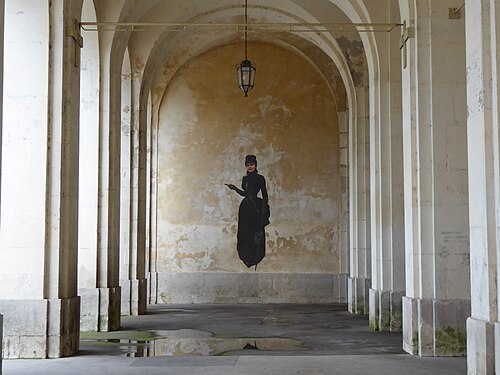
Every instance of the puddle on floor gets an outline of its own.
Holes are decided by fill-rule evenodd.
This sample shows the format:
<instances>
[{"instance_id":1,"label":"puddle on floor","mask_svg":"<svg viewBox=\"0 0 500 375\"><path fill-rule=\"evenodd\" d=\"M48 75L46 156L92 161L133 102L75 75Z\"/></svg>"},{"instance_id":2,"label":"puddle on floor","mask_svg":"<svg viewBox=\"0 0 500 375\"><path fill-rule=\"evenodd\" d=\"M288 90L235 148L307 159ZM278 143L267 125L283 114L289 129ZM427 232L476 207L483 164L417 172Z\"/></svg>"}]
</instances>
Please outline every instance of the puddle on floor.
<instances>
[{"instance_id":1,"label":"puddle on floor","mask_svg":"<svg viewBox=\"0 0 500 375\"><path fill-rule=\"evenodd\" d=\"M300 351L307 350L300 341L284 338L271 337L267 338L251 338L219 337L211 333L192 330L178 330L174 331L146 331L142 332L134 331L99 333L83 333L81 339L80 346L82 350L105 351L111 354L133 357L178 356L209 356L228 355L236 351L249 351L248 354L252 354L258 351Z\"/></svg>"},{"instance_id":2,"label":"puddle on floor","mask_svg":"<svg viewBox=\"0 0 500 375\"><path fill-rule=\"evenodd\" d=\"M171 308L159 308L154 310L154 313L184 313L195 314L198 312L195 310L189 309Z\"/></svg>"}]
</instances>

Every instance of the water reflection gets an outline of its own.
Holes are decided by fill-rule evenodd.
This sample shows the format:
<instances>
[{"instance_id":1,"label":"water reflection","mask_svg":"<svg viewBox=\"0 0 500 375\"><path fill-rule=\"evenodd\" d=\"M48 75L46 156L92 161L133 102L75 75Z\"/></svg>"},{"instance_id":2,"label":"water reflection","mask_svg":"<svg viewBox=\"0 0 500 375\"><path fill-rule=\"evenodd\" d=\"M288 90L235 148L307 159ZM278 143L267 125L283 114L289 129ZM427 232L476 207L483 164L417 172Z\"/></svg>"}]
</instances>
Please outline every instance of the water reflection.
<instances>
[{"instance_id":1,"label":"water reflection","mask_svg":"<svg viewBox=\"0 0 500 375\"><path fill-rule=\"evenodd\" d=\"M93 338L82 339L82 345L88 349L105 346L108 350L113 346L115 354L131 357L177 356L206 356L229 355L233 352L238 351L238 354L245 354L244 351L294 351L307 350L300 341L284 338L226 338L216 337L208 333L197 335L210 337L154 337L149 340L140 340L120 338L111 338L107 339Z\"/></svg>"}]
</instances>

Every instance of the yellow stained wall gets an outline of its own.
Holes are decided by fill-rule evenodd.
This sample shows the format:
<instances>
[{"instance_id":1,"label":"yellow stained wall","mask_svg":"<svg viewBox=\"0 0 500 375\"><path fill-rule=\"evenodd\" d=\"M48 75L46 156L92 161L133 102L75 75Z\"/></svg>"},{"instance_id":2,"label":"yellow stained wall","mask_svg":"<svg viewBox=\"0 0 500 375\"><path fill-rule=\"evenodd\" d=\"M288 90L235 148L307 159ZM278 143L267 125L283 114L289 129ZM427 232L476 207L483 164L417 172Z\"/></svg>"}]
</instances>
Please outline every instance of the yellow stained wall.
<instances>
[{"instance_id":1,"label":"yellow stained wall","mask_svg":"<svg viewBox=\"0 0 500 375\"><path fill-rule=\"evenodd\" d=\"M271 223L267 228L267 252L258 270L265 272L322 273L338 273L339 243L338 239L340 198L339 185L339 134L336 107L327 83L308 61L283 48L268 44L248 44L248 58L257 65L255 87L246 99L237 86L236 65L243 57L243 46L239 44L215 48L195 58L180 68L170 83L160 106L158 145L158 272L232 271L237 272L247 269L239 259L236 250L237 214L241 197L223 185L228 182L240 186L245 171L244 156L251 153L257 155L259 172L266 177L271 211Z\"/></svg>"}]
</instances>

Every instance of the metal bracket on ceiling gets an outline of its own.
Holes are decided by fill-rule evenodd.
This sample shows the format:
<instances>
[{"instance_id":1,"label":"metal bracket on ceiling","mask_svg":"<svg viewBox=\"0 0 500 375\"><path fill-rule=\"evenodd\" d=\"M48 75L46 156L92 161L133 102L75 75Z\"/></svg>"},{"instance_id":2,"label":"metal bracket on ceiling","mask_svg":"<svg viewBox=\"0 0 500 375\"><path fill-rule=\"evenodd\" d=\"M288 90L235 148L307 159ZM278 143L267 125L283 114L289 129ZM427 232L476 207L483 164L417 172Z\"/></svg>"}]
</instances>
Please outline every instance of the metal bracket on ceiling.
<instances>
[{"instance_id":1,"label":"metal bracket on ceiling","mask_svg":"<svg viewBox=\"0 0 500 375\"><path fill-rule=\"evenodd\" d=\"M464 6L465 6L465 1L460 7L456 8L449 8L449 13L448 18L451 19L461 19L461 11Z\"/></svg>"},{"instance_id":2,"label":"metal bracket on ceiling","mask_svg":"<svg viewBox=\"0 0 500 375\"><path fill-rule=\"evenodd\" d=\"M233 28L237 31L242 31L246 26L248 31L259 32L288 32L303 33L307 32L320 33L329 32L335 30L340 30L355 29L359 32L390 32L396 28L404 25L397 23L249 23L247 24L241 23L149 23L139 22L135 23L115 22L81 22L80 26L83 31L113 31L117 32L148 31L153 30L178 32L183 31L213 31Z\"/></svg>"},{"instance_id":3,"label":"metal bracket on ceiling","mask_svg":"<svg viewBox=\"0 0 500 375\"><path fill-rule=\"evenodd\" d=\"M67 37L71 37L78 45L81 48L83 48L83 38L80 32L81 24L75 19L73 24L65 27L65 34Z\"/></svg>"},{"instance_id":4,"label":"metal bracket on ceiling","mask_svg":"<svg viewBox=\"0 0 500 375\"><path fill-rule=\"evenodd\" d=\"M415 36L415 31L414 27L407 26L406 21L406 19L403 24L403 29L401 37L401 43L400 48L402 52L403 69L407 67L407 43L410 38L414 38Z\"/></svg>"}]
</instances>

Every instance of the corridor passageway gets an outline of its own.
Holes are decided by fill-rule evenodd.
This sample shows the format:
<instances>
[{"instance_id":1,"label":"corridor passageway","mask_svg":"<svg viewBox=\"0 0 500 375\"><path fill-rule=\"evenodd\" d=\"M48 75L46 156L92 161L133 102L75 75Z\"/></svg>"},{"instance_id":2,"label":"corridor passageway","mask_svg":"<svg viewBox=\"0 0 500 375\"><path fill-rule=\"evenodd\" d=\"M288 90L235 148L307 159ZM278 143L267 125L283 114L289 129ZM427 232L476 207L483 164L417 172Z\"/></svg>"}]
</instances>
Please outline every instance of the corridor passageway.
<instances>
[{"instance_id":1,"label":"corridor passageway","mask_svg":"<svg viewBox=\"0 0 500 375\"><path fill-rule=\"evenodd\" d=\"M80 351L75 357L53 360L42 360L4 361L5 374L14 375L28 374L35 375L131 374L151 375L155 374L190 375L204 374L211 375L326 375L371 374L398 375L409 373L413 375L449 375L466 374L466 358L422 358L407 356L401 349L401 333L372 332L367 325L367 317L349 314L344 304L311 305L281 304L251 304L247 305L152 305L145 316L124 318L122 330L112 332L83 334L80 345Z\"/></svg>"},{"instance_id":2,"label":"corridor passageway","mask_svg":"<svg viewBox=\"0 0 500 375\"><path fill-rule=\"evenodd\" d=\"M194 373L324 374L337 373L493 375L500 373L500 119L499 0L147 0L0 0L0 334L4 372L37 374Z\"/></svg>"}]
</instances>

